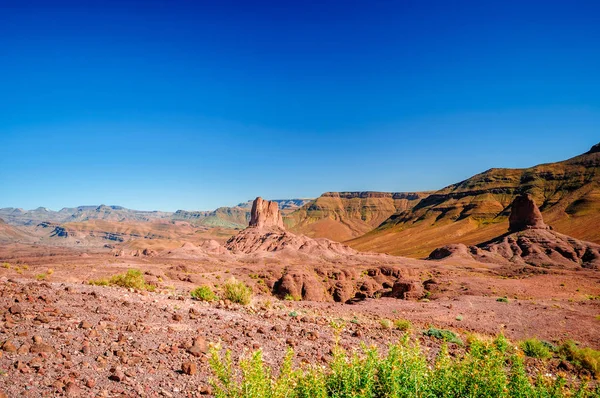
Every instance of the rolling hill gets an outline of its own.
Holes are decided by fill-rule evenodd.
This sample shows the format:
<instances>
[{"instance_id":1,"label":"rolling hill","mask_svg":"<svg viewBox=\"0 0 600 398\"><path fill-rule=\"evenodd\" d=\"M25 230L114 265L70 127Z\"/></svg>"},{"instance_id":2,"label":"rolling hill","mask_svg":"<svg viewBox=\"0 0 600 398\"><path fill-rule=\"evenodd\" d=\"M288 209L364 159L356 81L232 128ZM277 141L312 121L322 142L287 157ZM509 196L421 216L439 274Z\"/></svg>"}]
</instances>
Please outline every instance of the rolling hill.
<instances>
[{"instance_id":1,"label":"rolling hill","mask_svg":"<svg viewBox=\"0 0 600 398\"><path fill-rule=\"evenodd\" d=\"M360 236L374 229L396 212L409 210L429 194L425 192L399 193L375 192L327 192L316 199L304 205L284 218L284 222L290 230L315 238L326 238L338 241L343 241Z\"/></svg>"},{"instance_id":2,"label":"rolling hill","mask_svg":"<svg viewBox=\"0 0 600 398\"><path fill-rule=\"evenodd\" d=\"M538 205L546 221L558 232L591 242L600 243L600 206L600 143L586 153L565 161L540 165L523 169L491 169L456 184L451 185L425 197L409 209L397 211L375 229L358 238L351 240L347 243L358 250L383 252L398 255L416 257L426 257L434 248L451 243L473 244L487 240L506 232L506 222L510 211L509 206L518 193L529 193Z\"/></svg>"}]
</instances>

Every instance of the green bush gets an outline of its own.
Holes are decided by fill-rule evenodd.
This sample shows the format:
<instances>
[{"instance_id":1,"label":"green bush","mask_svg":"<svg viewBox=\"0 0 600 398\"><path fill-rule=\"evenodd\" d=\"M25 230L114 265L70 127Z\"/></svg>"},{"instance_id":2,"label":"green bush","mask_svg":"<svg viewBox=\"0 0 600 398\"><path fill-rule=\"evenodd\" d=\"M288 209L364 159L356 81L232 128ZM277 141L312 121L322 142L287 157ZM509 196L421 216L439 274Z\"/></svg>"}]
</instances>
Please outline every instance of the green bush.
<instances>
[{"instance_id":1,"label":"green bush","mask_svg":"<svg viewBox=\"0 0 600 398\"><path fill-rule=\"evenodd\" d=\"M536 338L533 338L522 341L520 344L520 347L527 356L535 358L548 359L551 355L549 344L541 341Z\"/></svg>"},{"instance_id":2,"label":"green bush","mask_svg":"<svg viewBox=\"0 0 600 398\"><path fill-rule=\"evenodd\" d=\"M381 327L385 329L391 329L392 325L392 322L388 319L381 319L379 323L380 323Z\"/></svg>"},{"instance_id":3,"label":"green bush","mask_svg":"<svg viewBox=\"0 0 600 398\"><path fill-rule=\"evenodd\" d=\"M437 338L448 342L453 343L460 345L464 345L463 344L462 340L454 333L450 331L436 328L430 326L430 328L423 332L424 335Z\"/></svg>"},{"instance_id":4,"label":"green bush","mask_svg":"<svg viewBox=\"0 0 600 398\"><path fill-rule=\"evenodd\" d=\"M215 294L209 286L203 285L205 286L202 286L198 287L190 292L191 297L196 299L198 300L210 302L215 300L216 299L216 295Z\"/></svg>"},{"instance_id":5,"label":"green bush","mask_svg":"<svg viewBox=\"0 0 600 398\"><path fill-rule=\"evenodd\" d=\"M394 321L394 327L399 330L404 331L405 331L409 330L412 326L411 322L405 319L398 319Z\"/></svg>"},{"instance_id":6,"label":"green bush","mask_svg":"<svg viewBox=\"0 0 600 398\"><path fill-rule=\"evenodd\" d=\"M508 355L498 349L495 344L474 340L466 353L455 356L449 356L447 345L443 345L433 365L429 364L426 354L422 353L419 345L406 338L399 343L391 345L385 354L365 346L357 352L349 353L336 346L333 350L333 358L327 365L302 368L293 368L293 353L290 349L277 373L264 363L261 350L242 360L238 366L234 366L230 350L223 355L215 347L211 349L209 363L214 376L210 379L215 397L220 398L248 397L257 398L331 398L438 397L497 397L501 398L522 397L552 397L575 396L585 398L598 396L600 388L593 391L583 386L579 389L567 385L563 378L552 379L540 375L532 381L519 357L514 355Z\"/></svg>"},{"instance_id":7,"label":"green bush","mask_svg":"<svg viewBox=\"0 0 600 398\"><path fill-rule=\"evenodd\" d=\"M155 290L155 286L146 283L143 274L140 270L134 269L129 269L126 273L122 274L118 274L113 276L109 279L105 279L93 280L89 281L89 284L103 286L117 286L127 288L131 288L139 290L146 290L153 291Z\"/></svg>"},{"instance_id":8,"label":"green bush","mask_svg":"<svg viewBox=\"0 0 600 398\"><path fill-rule=\"evenodd\" d=\"M498 302L508 303L509 301L507 297L500 297L495 300Z\"/></svg>"},{"instance_id":9,"label":"green bush","mask_svg":"<svg viewBox=\"0 0 600 398\"><path fill-rule=\"evenodd\" d=\"M558 349L559 355L580 368L586 369L597 378L600 378L600 351L597 351L590 348L579 348L576 343L570 340L562 344Z\"/></svg>"},{"instance_id":10,"label":"green bush","mask_svg":"<svg viewBox=\"0 0 600 398\"><path fill-rule=\"evenodd\" d=\"M246 305L250 303L252 296L252 289L243 283L244 282L239 281L232 277L223 285L224 294L224 298L229 300L234 303L238 303L244 305Z\"/></svg>"}]
</instances>

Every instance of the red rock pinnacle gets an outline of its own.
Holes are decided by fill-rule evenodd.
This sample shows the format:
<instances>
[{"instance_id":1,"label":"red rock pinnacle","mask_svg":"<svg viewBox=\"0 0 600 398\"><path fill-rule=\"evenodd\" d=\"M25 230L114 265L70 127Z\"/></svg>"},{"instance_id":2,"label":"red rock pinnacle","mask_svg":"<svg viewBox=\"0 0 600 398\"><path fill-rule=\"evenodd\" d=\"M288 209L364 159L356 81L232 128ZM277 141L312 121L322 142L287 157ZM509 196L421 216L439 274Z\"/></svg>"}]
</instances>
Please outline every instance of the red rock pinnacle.
<instances>
[{"instance_id":1,"label":"red rock pinnacle","mask_svg":"<svg viewBox=\"0 0 600 398\"><path fill-rule=\"evenodd\" d=\"M263 200L261 197L257 197L253 203L251 213L251 218L249 226L258 228L269 227L275 227L284 228L283 220L277 204L276 202Z\"/></svg>"}]
</instances>

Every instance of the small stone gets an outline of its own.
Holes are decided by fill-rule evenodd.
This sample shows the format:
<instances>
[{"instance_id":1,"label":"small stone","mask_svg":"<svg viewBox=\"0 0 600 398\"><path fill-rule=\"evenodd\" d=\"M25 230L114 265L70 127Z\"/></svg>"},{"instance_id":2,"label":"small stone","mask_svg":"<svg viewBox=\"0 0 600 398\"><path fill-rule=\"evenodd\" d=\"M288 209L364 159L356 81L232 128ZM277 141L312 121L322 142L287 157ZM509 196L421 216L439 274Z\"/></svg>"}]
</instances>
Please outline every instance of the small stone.
<instances>
[{"instance_id":1,"label":"small stone","mask_svg":"<svg viewBox=\"0 0 600 398\"><path fill-rule=\"evenodd\" d=\"M194 363L189 361L182 363L182 372L187 375L195 375L197 372L197 365Z\"/></svg>"},{"instance_id":2,"label":"small stone","mask_svg":"<svg viewBox=\"0 0 600 398\"><path fill-rule=\"evenodd\" d=\"M32 353L44 353L49 354L54 352L55 351L53 347L45 343L41 342L40 343L36 343L31 346L30 351Z\"/></svg>"},{"instance_id":3,"label":"small stone","mask_svg":"<svg viewBox=\"0 0 600 398\"><path fill-rule=\"evenodd\" d=\"M42 361L40 357L35 357L30 361L29 361L28 365L33 368L37 369L41 368L42 364Z\"/></svg>"},{"instance_id":4,"label":"small stone","mask_svg":"<svg viewBox=\"0 0 600 398\"><path fill-rule=\"evenodd\" d=\"M68 397L77 397L81 396L82 392L81 388L80 388L73 382L69 382L66 384L65 391L65 395Z\"/></svg>"},{"instance_id":5,"label":"small stone","mask_svg":"<svg viewBox=\"0 0 600 398\"><path fill-rule=\"evenodd\" d=\"M22 309L20 305L16 304L14 304L9 308L9 312L12 314L20 314L22 313Z\"/></svg>"},{"instance_id":6,"label":"small stone","mask_svg":"<svg viewBox=\"0 0 600 398\"><path fill-rule=\"evenodd\" d=\"M125 375L120 369L115 369L113 373L109 376L109 379L113 381L120 382L124 380L126 376Z\"/></svg>"},{"instance_id":7,"label":"small stone","mask_svg":"<svg viewBox=\"0 0 600 398\"><path fill-rule=\"evenodd\" d=\"M26 343L23 343L19 349L18 349L17 353L21 355L24 355L29 353L30 351L30 345Z\"/></svg>"},{"instance_id":8,"label":"small stone","mask_svg":"<svg viewBox=\"0 0 600 398\"><path fill-rule=\"evenodd\" d=\"M172 318L173 320L178 322L182 320L182 316L179 314L173 314Z\"/></svg>"},{"instance_id":9,"label":"small stone","mask_svg":"<svg viewBox=\"0 0 600 398\"><path fill-rule=\"evenodd\" d=\"M17 349L13 342L9 340L7 340L3 345L2 347L3 351L12 353L17 352Z\"/></svg>"},{"instance_id":10,"label":"small stone","mask_svg":"<svg viewBox=\"0 0 600 398\"><path fill-rule=\"evenodd\" d=\"M91 378L87 378L85 383L86 387L90 388L94 388L96 384L96 383L95 379Z\"/></svg>"},{"instance_id":11,"label":"small stone","mask_svg":"<svg viewBox=\"0 0 600 398\"><path fill-rule=\"evenodd\" d=\"M79 327L83 329L90 329L92 328L92 324L89 322L85 320L80 323Z\"/></svg>"}]
</instances>

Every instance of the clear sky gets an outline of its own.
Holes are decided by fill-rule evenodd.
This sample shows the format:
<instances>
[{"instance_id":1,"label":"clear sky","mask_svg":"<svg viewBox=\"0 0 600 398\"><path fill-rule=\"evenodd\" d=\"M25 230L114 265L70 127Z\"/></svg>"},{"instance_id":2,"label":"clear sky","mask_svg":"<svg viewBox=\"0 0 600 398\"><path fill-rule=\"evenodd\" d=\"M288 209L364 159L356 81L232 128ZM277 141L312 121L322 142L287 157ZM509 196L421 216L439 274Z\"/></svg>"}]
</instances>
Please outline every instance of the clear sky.
<instances>
[{"instance_id":1,"label":"clear sky","mask_svg":"<svg viewBox=\"0 0 600 398\"><path fill-rule=\"evenodd\" d=\"M56 1L0 0L0 207L53 208L92 204L115 204L138 209L207 209L239 203L259 195L269 198L315 197L326 191L358 190L407 191L438 189L492 167L524 167L568 158L584 152L600 140L600 1L426 1L166 1Z\"/></svg>"}]
</instances>

